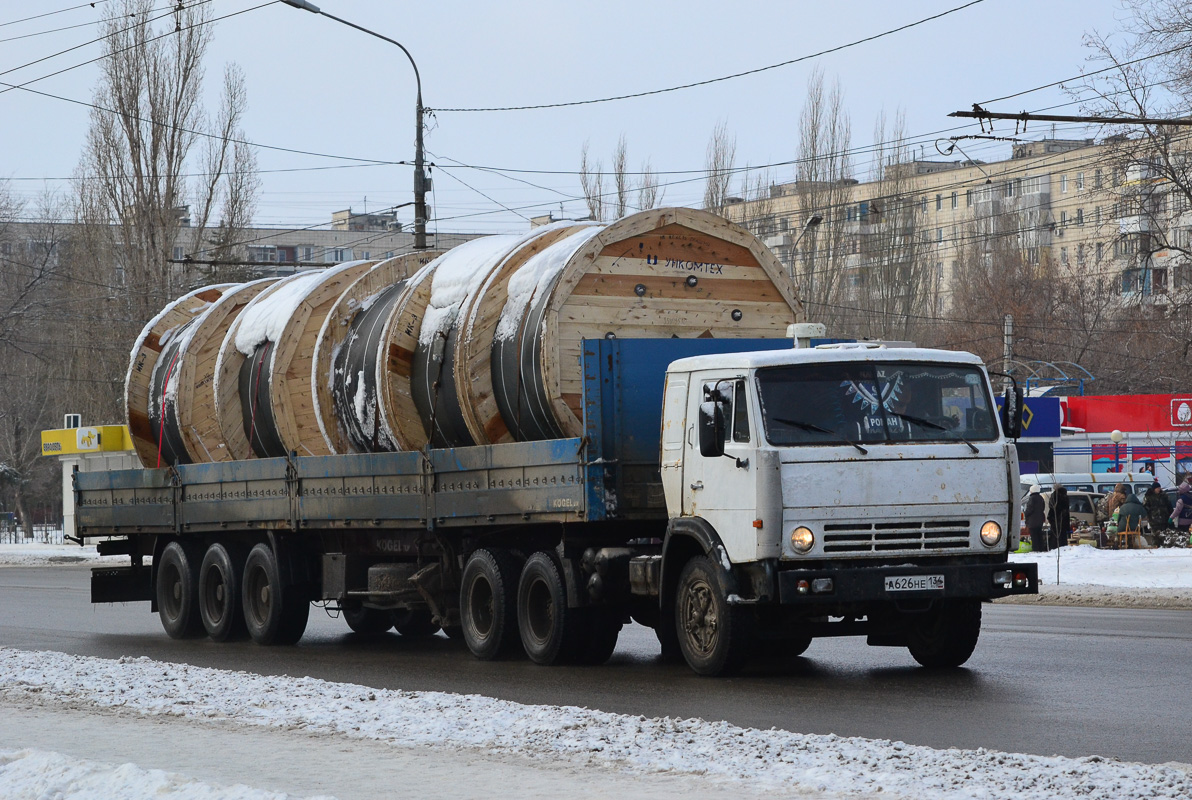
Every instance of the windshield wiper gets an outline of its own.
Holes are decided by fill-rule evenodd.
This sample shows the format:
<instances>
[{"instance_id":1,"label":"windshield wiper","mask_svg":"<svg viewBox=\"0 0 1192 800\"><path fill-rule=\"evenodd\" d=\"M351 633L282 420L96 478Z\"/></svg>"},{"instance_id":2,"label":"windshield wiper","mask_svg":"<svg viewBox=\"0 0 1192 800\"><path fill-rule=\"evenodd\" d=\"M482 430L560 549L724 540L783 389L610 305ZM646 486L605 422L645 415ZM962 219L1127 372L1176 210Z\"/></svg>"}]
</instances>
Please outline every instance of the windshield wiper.
<instances>
[{"instance_id":1,"label":"windshield wiper","mask_svg":"<svg viewBox=\"0 0 1192 800\"><path fill-rule=\"evenodd\" d=\"M836 432L811 423L787 418L771 417L773 421L802 429L808 431L812 431L824 433L829 435L838 436ZM856 442L843 437L838 437L843 441L852 446L866 456L869 450Z\"/></svg>"},{"instance_id":2,"label":"windshield wiper","mask_svg":"<svg viewBox=\"0 0 1192 800\"><path fill-rule=\"evenodd\" d=\"M887 410L887 413L907 421L918 424L941 431L949 435L949 438L960 441L967 445L973 453L979 453L979 449L974 444L945 426L930 420L915 416Z\"/></svg>"}]
</instances>

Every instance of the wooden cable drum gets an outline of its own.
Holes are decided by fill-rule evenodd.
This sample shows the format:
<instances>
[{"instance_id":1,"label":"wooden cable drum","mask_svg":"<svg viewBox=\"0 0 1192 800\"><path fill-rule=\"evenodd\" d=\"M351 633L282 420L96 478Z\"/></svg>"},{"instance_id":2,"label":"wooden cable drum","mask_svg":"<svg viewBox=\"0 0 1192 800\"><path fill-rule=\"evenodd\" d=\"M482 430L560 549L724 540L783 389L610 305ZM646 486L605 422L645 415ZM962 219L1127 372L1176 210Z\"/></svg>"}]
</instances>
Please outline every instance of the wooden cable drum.
<instances>
[{"instance_id":1,"label":"wooden cable drum","mask_svg":"<svg viewBox=\"0 0 1192 800\"><path fill-rule=\"evenodd\" d=\"M135 450L143 466L150 468L188 461L185 447L177 433L172 392L177 383L172 369L177 367L176 355L179 347L197 318L236 284L220 284L200 288L171 302L143 328L132 348L124 395L126 417Z\"/></svg>"},{"instance_id":2,"label":"wooden cable drum","mask_svg":"<svg viewBox=\"0 0 1192 800\"><path fill-rule=\"evenodd\" d=\"M682 208L654 209L622 218L592 235L567 257L546 251L537 259L555 257L549 266L530 260L525 266L538 280L532 296L521 309L513 300L507 303L492 348L494 390L500 412L513 438L520 440L582 435L582 383L581 348L583 339L623 337L656 338L784 338L787 325L801 320L802 310L793 283L773 254L750 232L712 213ZM554 245L564 249L579 237Z\"/></svg>"},{"instance_id":3,"label":"wooden cable drum","mask_svg":"<svg viewBox=\"0 0 1192 800\"><path fill-rule=\"evenodd\" d=\"M341 292L376 262L361 261L345 263L325 270L297 273L269 287L252 300L237 318L221 345L216 376L216 412L227 447L233 458L282 457L294 451L302 455L326 455L330 453L316 419L311 383L315 341L328 312Z\"/></svg>"},{"instance_id":4,"label":"wooden cable drum","mask_svg":"<svg viewBox=\"0 0 1192 800\"><path fill-rule=\"evenodd\" d=\"M385 357L381 334L409 276L441 254L438 250L403 254L380 262L350 285L336 300L326 318L316 340L312 378L316 419L328 449L334 453L390 451L398 446L381 422L379 389Z\"/></svg>"},{"instance_id":5,"label":"wooden cable drum","mask_svg":"<svg viewBox=\"0 0 1192 800\"><path fill-rule=\"evenodd\" d=\"M524 234L492 236L467 242L449 251L434 262L430 294L421 324L411 366L410 383L412 396L423 428L434 446L466 446L478 443L467 422L473 416L466 407L470 396L457 390L467 382L456 377L466 371L467 358L462 353L464 335L462 329L470 308L488 284L490 276L502 272L502 264L523 262L544 247L576 229L573 223L536 228ZM492 338L475 342L477 348L488 350Z\"/></svg>"},{"instance_id":6,"label":"wooden cable drum","mask_svg":"<svg viewBox=\"0 0 1192 800\"><path fill-rule=\"evenodd\" d=\"M219 426L215 408L215 378L218 356L223 340L236 318L251 301L269 286L277 282L277 278L265 278L236 286L228 290L196 320L179 354L175 411L179 433L191 463L227 461L232 459Z\"/></svg>"}]
</instances>

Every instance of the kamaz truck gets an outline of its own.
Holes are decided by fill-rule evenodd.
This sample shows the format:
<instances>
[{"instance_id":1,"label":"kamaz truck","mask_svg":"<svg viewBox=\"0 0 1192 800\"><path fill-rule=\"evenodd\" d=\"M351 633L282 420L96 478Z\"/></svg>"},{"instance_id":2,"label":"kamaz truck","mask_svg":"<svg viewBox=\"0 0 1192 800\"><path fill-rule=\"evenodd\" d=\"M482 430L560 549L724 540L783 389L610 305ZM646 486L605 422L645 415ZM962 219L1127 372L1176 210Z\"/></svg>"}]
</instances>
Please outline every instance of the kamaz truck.
<instances>
[{"instance_id":1,"label":"kamaz truck","mask_svg":"<svg viewBox=\"0 0 1192 800\"><path fill-rule=\"evenodd\" d=\"M1019 477L1015 447L1022 393L1009 388L998 398L978 357L962 352L865 344L793 346L791 340L611 338L583 341L582 437L403 452L272 458L75 475L78 535L128 563L93 569L92 602L148 601L171 637L208 636L220 642L247 635L263 645L295 644L303 635L312 604L338 611L356 632L422 637L443 631L482 660L524 654L538 664L603 663L613 653L622 626L632 621L655 629L664 657L682 658L699 675L730 675L757 653L797 656L818 636L863 636L869 645L905 647L924 668L954 668L969 659L979 638L982 604L997 597L1038 592L1036 566L1008 560L1019 541Z\"/></svg>"}]
</instances>

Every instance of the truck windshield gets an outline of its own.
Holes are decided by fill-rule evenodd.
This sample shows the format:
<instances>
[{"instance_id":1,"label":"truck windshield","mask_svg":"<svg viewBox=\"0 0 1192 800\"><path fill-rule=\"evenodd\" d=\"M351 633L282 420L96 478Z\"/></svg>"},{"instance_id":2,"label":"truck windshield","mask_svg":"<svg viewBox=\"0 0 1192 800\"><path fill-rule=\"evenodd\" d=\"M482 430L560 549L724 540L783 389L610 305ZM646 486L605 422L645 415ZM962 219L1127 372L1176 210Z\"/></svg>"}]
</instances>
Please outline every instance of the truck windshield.
<instances>
[{"instance_id":1,"label":"truck windshield","mask_svg":"<svg viewBox=\"0 0 1192 800\"><path fill-rule=\"evenodd\" d=\"M983 371L973 366L885 362L845 362L775 367L758 369L756 379L766 440L775 445L813 445L897 442L992 441L998 436Z\"/></svg>"}]
</instances>

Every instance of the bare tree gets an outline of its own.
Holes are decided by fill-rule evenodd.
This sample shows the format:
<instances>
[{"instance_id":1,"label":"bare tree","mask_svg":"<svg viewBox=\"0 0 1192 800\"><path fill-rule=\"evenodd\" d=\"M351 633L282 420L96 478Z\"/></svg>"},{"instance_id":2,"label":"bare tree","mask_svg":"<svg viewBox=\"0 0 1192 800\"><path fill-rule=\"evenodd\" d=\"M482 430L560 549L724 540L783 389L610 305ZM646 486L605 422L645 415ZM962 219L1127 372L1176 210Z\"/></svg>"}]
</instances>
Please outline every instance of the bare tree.
<instances>
[{"instance_id":1,"label":"bare tree","mask_svg":"<svg viewBox=\"0 0 1192 800\"><path fill-rule=\"evenodd\" d=\"M637 204L639 210L646 210L657 207L661 204L664 192L660 188L658 175L653 171L650 161L646 159L641 166L641 172L638 187L638 200Z\"/></svg>"},{"instance_id":2,"label":"bare tree","mask_svg":"<svg viewBox=\"0 0 1192 800\"><path fill-rule=\"evenodd\" d=\"M59 277L63 240L63 226L59 223L61 210L51 195L42 198L32 220L23 219L27 204L16 199L5 182L0 182L0 344L28 353L32 352L28 339L22 336L22 331L32 325L51 302L52 281Z\"/></svg>"},{"instance_id":3,"label":"bare tree","mask_svg":"<svg viewBox=\"0 0 1192 800\"><path fill-rule=\"evenodd\" d=\"M121 0L108 6L101 24L104 50L91 124L76 180L80 220L95 226L81 241L104 257L115 256L117 269L111 280L121 287L125 325L141 324L184 288L188 276L169 265L180 230L188 219L194 221L196 243L202 243L208 225L217 215L225 229L244 225L253 210L253 160L247 147L236 147L245 101L242 77L232 68L225 76L223 103L213 124L201 105L204 59L211 36L209 4L178 4L167 27L155 30L152 19L153 0ZM215 137L202 159L191 158L201 131ZM195 185L187 185L188 164L203 175Z\"/></svg>"},{"instance_id":4,"label":"bare tree","mask_svg":"<svg viewBox=\"0 0 1192 800\"><path fill-rule=\"evenodd\" d=\"M703 204L705 209L721 214L725 212L727 199L729 194L736 151L736 138L728 132L727 122L721 121L715 127L709 139L706 150L705 163L706 182Z\"/></svg>"},{"instance_id":5,"label":"bare tree","mask_svg":"<svg viewBox=\"0 0 1192 800\"><path fill-rule=\"evenodd\" d=\"M625 136L622 132L613 155L612 163L615 191L615 218L619 219L627 214L630 204L630 197L632 192L631 179L628 173L628 167L627 144Z\"/></svg>"},{"instance_id":6,"label":"bare tree","mask_svg":"<svg viewBox=\"0 0 1192 800\"><path fill-rule=\"evenodd\" d=\"M589 142L585 141L581 151L580 177L582 190L588 207L590 220L599 221L603 220L604 210L603 181L603 165L599 160L591 161L589 157Z\"/></svg>"},{"instance_id":7,"label":"bare tree","mask_svg":"<svg viewBox=\"0 0 1192 800\"><path fill-rule=\"evenodd\" d=\"M800 117L795 190L804 221L818 215L824 222L805 229L796 252L792 253L792 270L809 318L834 327L843 317L840 301L842 278L846 269L852 237L846 211L852 202L854 184L850 152L851 144L851 123L843 105L843 94L838 82L827 90L822 71L817 69L808 80L806 99Z\"/></svg>"},{"instance_id":8,"label":"bare tree","mask_svg":"<svg viewBox=\"0 0 1192 800\"><path fill-rule=\"evenodd\" d=\"M11 497L18 521L28 539L33 536L33 516L31 512L34 498L52 499L53 493L43 483L54 465L54 461L42 458L40 432L50 424L51 364L46 360L28 352L1 349L5 366L4 391L0 393L0 490Z\"/></svg>"},{"instance_id":9,"label":"bare tree","mask_svg":"<svg viewBox=\"0 0 1192 800\"><path fill-rule=\"evenodd\" d=\"M916 198L913 193L912 157L906 139L904 115L899 111L890 125L883 110L874 125L875 142L871 184L874 188L871 199L846 214L846 221L857 226L855 263L848 267L843 295L850 301L849 327L866 338L917 339L924 316L936 312L936 270L920 234Z\"/></svg>"}]
</instances>

